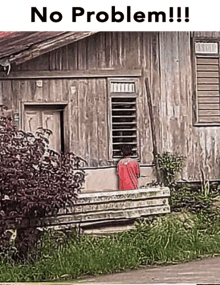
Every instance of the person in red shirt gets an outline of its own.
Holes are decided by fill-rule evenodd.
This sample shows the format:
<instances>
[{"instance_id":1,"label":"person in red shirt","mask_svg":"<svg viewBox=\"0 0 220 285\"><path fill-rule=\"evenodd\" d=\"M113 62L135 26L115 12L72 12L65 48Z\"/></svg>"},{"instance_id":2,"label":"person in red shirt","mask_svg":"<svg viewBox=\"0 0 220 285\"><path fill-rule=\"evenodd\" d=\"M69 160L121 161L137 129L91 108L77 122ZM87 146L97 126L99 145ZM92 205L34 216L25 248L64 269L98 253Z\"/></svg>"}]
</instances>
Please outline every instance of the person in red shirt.
<instances>
[{"instance_id":1,"label":"person in red shirt","mask_svg":"<svg viewBox=\"0 0 220 285\"><path fill-rule=\"evenodd\" d=\"M132 147L129 145L122 145L121 150L123 157L123 159L122 159L118 162L117 173L119 176L119 190L127 190L138 189L138 179L140 176L140 169L139 165L137 161L131 158L132 152Z\"/></svg>"}]
</instances>

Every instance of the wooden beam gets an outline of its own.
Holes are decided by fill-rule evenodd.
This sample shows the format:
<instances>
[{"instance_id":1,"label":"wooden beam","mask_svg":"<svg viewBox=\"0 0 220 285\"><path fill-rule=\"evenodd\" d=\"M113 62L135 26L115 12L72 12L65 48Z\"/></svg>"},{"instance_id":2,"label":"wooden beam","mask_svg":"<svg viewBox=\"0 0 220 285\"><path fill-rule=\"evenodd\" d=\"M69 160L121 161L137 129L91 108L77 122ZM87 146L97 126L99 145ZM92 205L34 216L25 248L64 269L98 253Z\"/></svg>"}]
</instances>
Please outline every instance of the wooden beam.
<instances>
[{"instance_id":1,"label":"wooden beam","mask_svg":"<svg viewBox=\"0 0 220 285\"><path fill-rule=\"evenodd\" d=\"M146 93L148 105L149 110L150 122L151 126L151 130L153 146L153 151L154 161L156 169L156 172L157 182L160 183L162 182L158 163L158 153L157 144L156 131L156 127L153 113L152 98L149 81L147 77L146 76L145 81Z\"/></svg>"},{"instance_id":2,"label":"wooden beam","mask_svg":"<svg viewBox=\"0 0 220 285\"><path fill-rule=\"evenodd\" d=\"M42 102L37 102L33 101L35 102L25 101L21 101L23 105L24 104L26 106L43 106L47 105L52 106L57 106L59 105L64 106L68 105L69 102L68 101L64 101L60 102L61 101Z\"/></svg>"},{"instance_id":3,"label":"wooden beam","mask_svg":"<svg viewBox=\"0 0 220 285\"><path fill-rule=\"evenodd\" d=\"M7 76L4 72L0 72L0 78L1 80L28 79L52 79L73 78L91 78L95 77L99 78L108 77L118 77L116 76L125 77L139 77L143 74L142 73L141 69L126 69L122 70L110 69L102 69L98 70L88 70L64 71L19 71L13 72L13 71Z\"/></svg>"}]
</instances>

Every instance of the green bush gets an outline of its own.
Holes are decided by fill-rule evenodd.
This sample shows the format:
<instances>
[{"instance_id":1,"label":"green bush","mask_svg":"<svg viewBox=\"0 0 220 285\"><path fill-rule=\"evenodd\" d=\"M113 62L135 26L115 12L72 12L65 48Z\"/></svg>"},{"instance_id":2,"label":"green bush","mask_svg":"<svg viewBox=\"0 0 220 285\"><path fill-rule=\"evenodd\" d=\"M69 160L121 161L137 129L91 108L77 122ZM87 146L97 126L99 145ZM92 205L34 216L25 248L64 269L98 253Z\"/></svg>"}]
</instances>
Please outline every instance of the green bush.
<instances>
[{"instance_id":1,"label":"green bush","mask_svg":"<svg viewBox=\"0 0 220 285\"><path fill-rule=\"evenodd\" d=\"M26 255L28 251L34 247L38 238L38 234L36 230L22 224L31 220L44 217L48 215L55 215L60 208L64 208L68 206L73 206L76 200L85 176L84 172L81 168L81 164L85 161L80 157L71 152L67 153L58 153L49 148L49 142L48 138L51 133L49 129L38 128L35 134L17 129L13 122L12 112L9 112L6 107L0 107L0 252L3 252L10 241L10 235L6 235L6 230L12 228L17 229L16 246L19 251L21 256Z\"/></svg>"},{"instance_id":2,"label":"green bush","mask_svg":"<svg viewBox=\"0 0 220 285\"><path fill-rule=\"evenodd\" d=\"M169 187L171 188L175 186L178 178L178 175L181 171L182 170L185 159L185 157L176 153L173 154L168 152L164 152L164 153L158 155L158 162L160 173L161 178L164 185Z\"/></svg>"},{"instance_id":3,"label":"green bush","mask_svg":"<svg viewBox=\"0 0 220 285\"><path fill-rule=\"evenodd\" d=\"M176 187L171 189L171 193L170 200L171 211L177 212L182 210L186 210L192 212L208 211L213 205L213 197L210 195L206 196L203 194L199 192L193 191L190 187L184 186L182 187Z\"/></svg>"}]
</instances>

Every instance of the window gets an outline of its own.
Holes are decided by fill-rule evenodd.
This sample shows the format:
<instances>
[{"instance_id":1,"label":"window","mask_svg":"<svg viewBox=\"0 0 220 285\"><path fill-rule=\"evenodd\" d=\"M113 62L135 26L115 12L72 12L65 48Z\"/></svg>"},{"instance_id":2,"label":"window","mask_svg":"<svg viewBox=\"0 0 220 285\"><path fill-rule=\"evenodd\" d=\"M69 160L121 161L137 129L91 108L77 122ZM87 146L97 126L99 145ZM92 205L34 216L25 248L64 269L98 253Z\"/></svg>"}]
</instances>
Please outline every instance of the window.
<instances>
[{"instance_id":1,"label":"window","mask_svg":"<svg viewBox=\"0 0 220 285\"><path fill-rule=\"evenodd\" d=\"M209 124L211 125L216 124L220 124L220 97L219 90L220 92L219 83L219 42L209 41L194 41L195 58L195 62L196 94L197 116L197 123L204 125L205 124Z\"/></svg>"},{"instance_id":2,"label":"window","mask_svg":"<svg viewBox=\"0 0 220 285\"><path fill-rule=\"evenodd\" d=\"M121 158L121 153L120 149L123 144L127 144L132 146L133 153L133 157L136 158L138 157L137 131L137 96L138 92L137 87L137 80L125 79L111 79L109 84L110 94L110 120L111 130L110 138L111 136L110 151L110 155L113 159L117 159Z\"/></svg>"}]
</instances>

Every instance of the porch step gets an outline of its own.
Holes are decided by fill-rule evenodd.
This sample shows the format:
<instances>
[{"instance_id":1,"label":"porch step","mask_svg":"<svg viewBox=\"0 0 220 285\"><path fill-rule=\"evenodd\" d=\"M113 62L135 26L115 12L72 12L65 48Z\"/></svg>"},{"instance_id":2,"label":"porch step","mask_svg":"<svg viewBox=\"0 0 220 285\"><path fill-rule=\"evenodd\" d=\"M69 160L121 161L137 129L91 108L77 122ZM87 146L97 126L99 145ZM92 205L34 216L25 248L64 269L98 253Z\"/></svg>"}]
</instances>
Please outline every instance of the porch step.
<instances>
[{"instance_id":1,"label":"porch step","mask_svg":"<svg viewBox=\"0 0 220 285\"><path fill-rule=\"evenodd\" d=\"M83 228L97 228L128 222L138 218L153 215L165 214L170 212L170 208L168 199L170 195L170 190L166 187L152 187L154 188L119 191L114 191L90 193L80 194L77 203L75 207L64 209L59 212L57 217L49 217L44 220L45 225L56 229L69 228L79 226Z\"/></svg>"},{"instance_id":2,"label":"porch step","mask_svg":"<svg viewBox=\"0 0 220 285\"><path fill-rule=\"evenodd\" d=\"M133 222L138 218L168 213L170 212L169 200L170 192L169 188L165 187L152 187L152 188L121 191L111 191L105 192L85 193L79 194L76 206L65 209L61 209L56 217L49 216L41 219L37 219L23 220L19 228L36 227L43 227L52 228L56 230L74 228L79 226L84 229L90 229L99 231L102 228L116 228L121 225L127 226ZM9 224L9 228L13 228L13 223Z\"/></svg>"}]
</instances>

